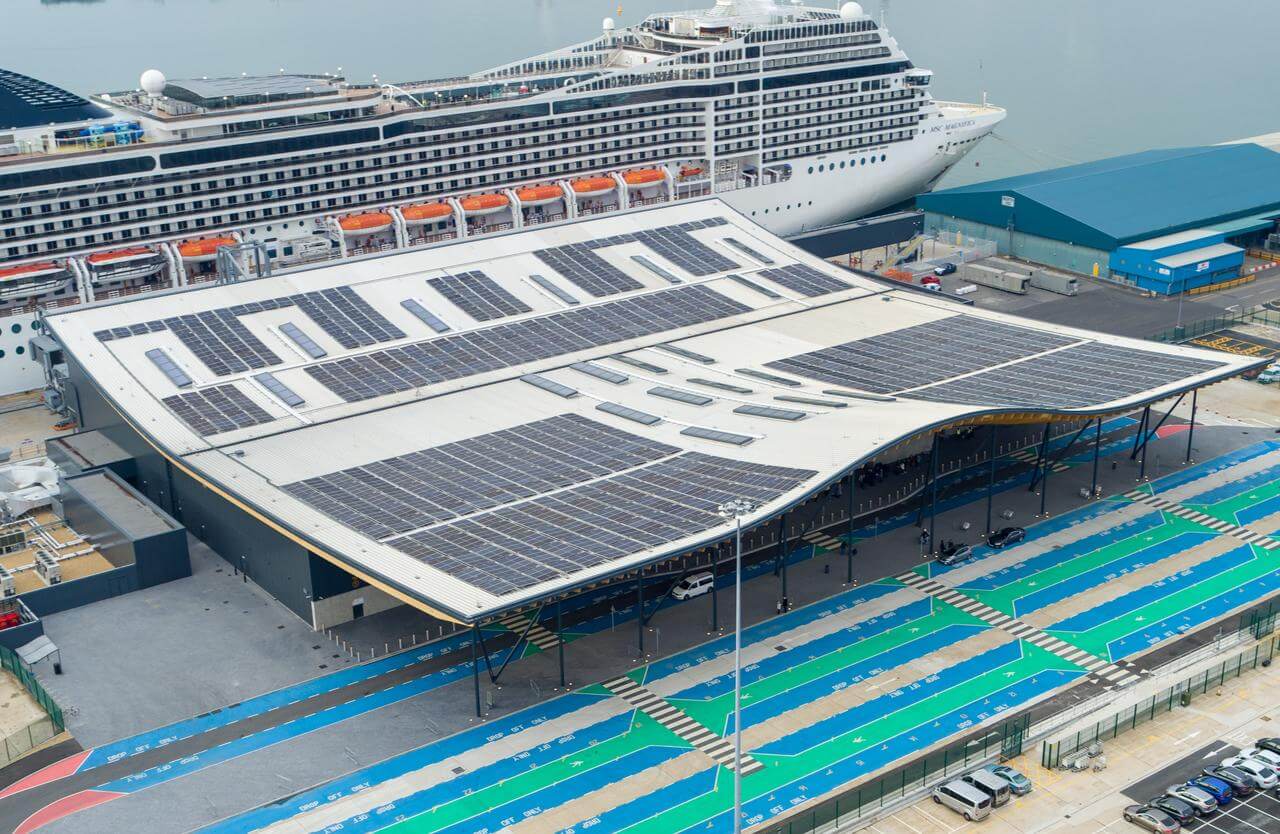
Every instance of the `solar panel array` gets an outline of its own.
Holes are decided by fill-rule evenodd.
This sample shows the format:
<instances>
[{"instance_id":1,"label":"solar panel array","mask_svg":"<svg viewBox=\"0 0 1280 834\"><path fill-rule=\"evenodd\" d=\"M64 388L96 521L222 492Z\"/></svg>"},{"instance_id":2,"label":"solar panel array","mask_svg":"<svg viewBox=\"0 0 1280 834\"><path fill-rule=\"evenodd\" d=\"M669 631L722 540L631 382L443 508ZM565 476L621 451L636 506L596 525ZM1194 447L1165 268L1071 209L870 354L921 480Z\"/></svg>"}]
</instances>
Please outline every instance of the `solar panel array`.
<instances>
[{"instance_id":1,"label":"solar panel array","mask_svg":"<svg viewBox=\"0 0 1280 834\"><path fill-rule=\"evenodd\" d=\"M825 382L883 394L930 384L1070 344L1078 339L967 315L956 316L925 323L768 363L766 367Z\"/></svg>"},{"instance_id":2,"label":"solar panel array","mask_svg":"<svg viewBox=\"0 0 1280 834\"><path fill-rule=\"evenodd\" d=\"M402 307L429 326L435 333L443 333L451 330L450 326L436 315L424 307L421 303L414 299L405 299L400 302Z\"/></svg>"},{"instance_id":3,"label":"solar panel array","mask_svg":"<svg viewBox=\"0 0 1280 834\"><path fill-rule=\"evenodd\" d=\"M182 388L191 386L193 382L187 373L172 360L164 350L157 348L146 350L145 356L149 359L162 371L175 387Z\"/></svg>"},{"instance_id":4,"label":"solar panel array","mask_svg":"<svg viewBox=\"0 0 1280 834\"><path fill-rule=\"evenodd\" d=\"M326 351L298 326L291 322L286 322L280 325L280 330L292 341L313 359L323 358L328 355Z\"/></svg>"},{"instance_id":5,"label":"solar panel array","mask_svg":"<svg viewBox=\"0 0 1280 834\"><path fill-rule=\"evenodd\" d=\"M477 374L695 324L709 322L750 310L746 307L701 285L681 287L519 321L306 367L305 371L348 403Z\"/></svg>"},{"instance_id":6,"label":"solar panel array","mask_svg":"<svg viewBox=\"0 0 1280 834\"><path fill-rule=\"evenodd\" d=\"M684 435L739 446L747 445L754 440L752 436L697 426L690 426L683 429L680 434Z\"/></svg>"},{"instance_id":7,"label":"solar panel array","mask_svg":"<svg viewBox=\"0 0 1280 834\"><path fill-rule=\"evenodd\" d=\"M736 239L728 236L724 241L735 249L760 262L766 265L772 265L776 262L767 256Z\"/></svg>"},{"instance_id":8,"label":"solar panel array","mask_svg":"<svg viewBox=\"0 0 1280 834\"><path fill-rule=\"evenodd\" d=\"M798 381L750 368L737 368L735 373L751 377L772 383L792 387L799 387L803 384ZM771 366L777 363L769 363Z\"/></svg>"},{"instance_id":9,"label":"solar panel array","mask_svg":"<svg viewBox=\"0 0 1280 834\"><path fill-rule=\"evenodd\" d=\"M565 414L323 475L283 486L286 492L341 523L377 540L485 510L673 456L679 449L573 414Z\"/></svg>"},{"instance_id":10,"label":"solar panel array","mask_svg":"<svg viewBox=\"0 0 1280 834\"><path fill-rule=\"evenodd\" d=\"M773 300L780 300L784 297L771 289L767 288L740 275L732 274L726 277L747 288Z\"/></svg>"},{"instance_id":11,"label":"solar panel array","mask_svg":"<svg viewBox=\"0 0 1280 834\"><path fill-rule=\"evenodd\" d=\"M802 411L750 404L745 404L734 409L734 413L787 421L798 421L808 415Z\"/></svg>"},{"instance_id":12,"label":"solar panel array","mask_svg":"<svg viewBox=\"0 0 1280 834\"><path fill-rule=\"evenodd\" d=\"M748 388L724 382L702 378L689 378L687 382L739 394L748 394L753 393L753 389Z\"/></svg>"},{"instance_id":13,"label":"solar panel array","mask_svg":"<svg viewBox=\"0 0 1280 834\"><path fill-rule=\"evenodd\" d=\"M266 371L254 375L254 379L264 386L271 393L287 405L294 408L304 404L305 400L271 373Z\"/></svg>"},{"instance_id":14,"label":"solar panel array","mask_svg":"<svg viewBox=\"0 0 1280 834\"><path fill-rule=\"evenodd\" d=\"M569 366L573 369L582 373L608 382L617 385L626 383L629 379L627 375L612 370L589 362L579 362Z\"/></svg>"},{"instance_id":15,"label":"solar panel array","mask_svg":"<svg viewBox=\"0 0 1280 834\"><path fill-rule=\"evenodd\" d=\"M193 354L216 375L222 376L279 364L283 361L264 344L227 308L179 316L162 320L165 327L175 334Z\"/></svg>"},{"instance_id":16,"label":"solar panel array","mask_svg":"<svg viewBox=\"0 0 1280 834\"><path fill-rule=\"evenodd\" d=\"M700 277L737 268L737 264L691 236L689 232L697 229L721 226L727 223L723 218L714 218L637 232L620 234L585 242L538 250L532 253L550 267L595 297L599 297L642 288L640 283L595 254L595 250L630 243L643 243L656 253L693 275ZM668 281L679 282L678 278L645 258L641 263Z\"/></svg>"},{"instance_id":17,"label":"solar panel array","mask_svg":"<svg viewBox=\"0 0 1280 834\"><path fill-rule=\"evenodd\" d=\"M294 303L343 347L349 349L405 338L405 333L390 322L355 292L351 287L343 287L303 293L289 297Z\"/></svg>"},{"instance_id":18,"label":"solar panel array","mask_svg":"<svg viewBox=\"0 0 1280 834\"><path fill-rule=\"evenodd\" d=\"M785 266L762 270L757 274L806 297L813 297L837 291L851 289L852 285L828 275L814 268L804 264L793 264Z\"/></svg>"},{"instance_id":19,"label":"solar panel array","mask_svg":"<svg viewBox=\"0 0 1280 834\"><path fill-rule=\"evenodd\" d=\"M648 390L649 395L698 406L708 405L715 401L711 397L693 392L662 386L657 386Z\"/></svg>"},{"instance_id":20,"label":"solar panel array","mask_svg":"<svg viewBox=\"0 0 1280 834\"><path fill-rule=\"evenodd\" d=\"M458 274L427 279L428 284L453 304L478 321L487 321L508 316L531 312L532 308L503 288L482 271L475 270Z\"/></svg>"},{"instance_id":21,"label":"solar panel array","mask_svg":"<svg viewBox=\"0 0 1280 834\"><path fill-rule=\"evenodd\" d=\"M269 413L251 400L233 384L221 384L213 387L166 397L162 401L173 413L200 435L207 436L266 423L274 419Z\"/></svg>"},{"instance_id":22,"label":"solar panel array","mask_svg":"<svg viewBox=\"0 0 1280 834\"><path fill-rule=\"evenodd\" d=\"M674 345L665 344L656 346L657 349L702 364L714 364L716 360L708 356L696 352L689 349Z\"/></svg>"},{"instance_id":23,"label":"solar panel array","mask_svg":"<svg viewBox=\"0 0 1280 834\"><path fill-rule=\"evenodd\" d=\"M544 276L537 274L532 274L528 277L540 287L548 292L567 305L571 306L575 306L580 303L578 299L558 285L548 279Z\"/></svg>"},{"instance_id":24,"label":"solar panel array","mask_svg":"<svg viewBox=\"0 0 1280 834\"><path fill-rule=\"evenodd\" d=\"M664 280L671 284L678 284L682 283L681 279L663 267L643 255L632 255L632 260Z\"/></svg>"},{"instance_id":25,"label":"solar panel array","mask_svg":"<svg viewBox=\"0 0 1280 834\"><path fill-rule=\"evenodd\" d=\"M608 358L654 374L663 375L668 373L667 369L634 357L623 354L617 354Z\"/></svg>"},{"instance_id":26,"label":"solar panel array","mask_svg":"<svg viewBox=\"0 0 1280 834\"><path fill-rule=\"evenodd\" d=\"M564 398L576 397L579 392L571 387L537 374L527 374L520 377L521 381L548 392Z\"/></svg>"},{"instance_id":27,"label":"solar panel array","mask_svg":"<svg viewBox=\"0 0 1280 834\"><path fill-rule=\"evenodd\" d=\"M904 394L908 398L976 405L1002 405L1047 408L1081 408L1133 396L1150 389L1221 367L1221 363L1099 343L1087 343L1040 356Z\"/></svg>"},{"instance_id":28,"label":"solar panel array","mask_svg":"<svg viewBox=\"0 0 1280 834\"><path fill-rule=\"evenodd\" d=\"M816 474L811 471L746 463L699 453L685 454L559 492L389 540L389 544L437 569L495 595L508 594L700 533L724 524L717 507L732 497L767 503Z\"/></svg>"},{"instance_id":29,"label":"solar panel array","mask_svg":"<svg viewBox=\"0 0 1280 834\"><path fill-rule=\"evenodd\" d=\"M596 409L602 412L645 425L654 425L662 421L660 417L626 406L616 403L605 401L597 404Z\"/></svg>"}]
</instances>

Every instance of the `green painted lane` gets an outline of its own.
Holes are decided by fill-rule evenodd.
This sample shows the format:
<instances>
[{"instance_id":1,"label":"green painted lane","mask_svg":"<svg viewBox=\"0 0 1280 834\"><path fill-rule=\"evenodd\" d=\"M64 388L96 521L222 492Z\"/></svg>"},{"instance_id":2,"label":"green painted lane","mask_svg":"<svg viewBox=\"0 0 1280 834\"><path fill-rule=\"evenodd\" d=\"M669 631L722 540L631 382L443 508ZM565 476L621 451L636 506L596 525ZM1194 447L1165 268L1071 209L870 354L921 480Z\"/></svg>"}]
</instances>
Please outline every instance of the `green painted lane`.
<instances>
[{"instance_id":1,"label":"green painted lane","mask_svg":"<svg viewBox=\"0 0 1280 834\"><path fill-rule=\"evenodd\" d=\"M979 704L1046 671L1061 670L1080 673L1080 668L1030 644L1022 643L1022 657L895 710L880 713L877 718L808 749L800 755L774 755L753 751L752 755L766 765L765 769L743 780L744 802L770 794L789 783L825 769L860 752L872 753L892 739L917 728L933 725L943 716L969 704ZM687 829L714 817L733 806L732 780L722 768L716 789L625 829L626 834L669 834ZM944 729L946 736L965 728L952 727ZM888 700L885 705L892 704L892 692L875 701Z\"/></svg>"},{"instance_id":2,"label":"green painted lane","mask_svg":"<svg viewBox=\"0 0 1280 834\"><path fill-rule=\"evenodd\" d=\"M954 625L990 627L979 619L937 600L931 600L932 613L845 646L820 657L805 657L803 644L791 650L800 658L796 665L745 686L743 692L743 707L757 705L823 677L888 654L895 649ZM724 728L733 710L733 695L731 691L720 696L702 700L669 698L670 702L684 710L693 718L714 731Z\"/></svg>"},{"instance_id":3,"label":"green painted lane","mask_svg":"<svg viewBox=\"0 0 1280 834\"><path fill-rule=\"evenodd\" d=\"M478 791L463 795L404 821L381 830L401 834L425 834L443 829L563 781L573 776L604 766L630 753L654 746L693 749L690 745L642 713L637 712L632 717L631 728L621 735L574 752L561 759L529 770Z\"/></svg>"},{"instance_id":4,"label":"green painted lane","mask_svg":"<svg viewBox=\"0 0 1280 834\"><path fill-rule=\"evenodd\" d=\"M1276 570L1276 558L1257 548L1241 544L1251 549L1252 557L1246 563L1206 578L1151 603L1137 608L1081 631L1046 628L1047 633L1102 658L1110 659L1109 644L1142 628L1144 623L1158 622L1195 608L1213 597L1229 592ZM1141 593L1145 588L1133 593Z\"/></svg>"},{"instance_id":5,"label":"green painted lane","mask_svg":"<svg viewBox=\"0 0 1280 834\"><path fill-rule=\"evenodd\" d=\"M1020 599L1109 564L1126 559L1139 551L1171 540L1185 533L1206 533L1205 527L1170 515L1162 514L1162 524L1158 527L1138 533L1131 537L1120 540L1021 578L994 590L962 589L965 594L1009 616L1018 617L1017 603Z\"/></svg>"},{"instance_id":6,"label":"green painted lane","mask_svg":"<svg viewBox=\"0 0 1280 834\"><path fill-rule=\"evenodd\" d=\"M1264 502L1280 497L1280 480L1259 485L1240 495L1215 503L1205 504L1185 502L1184 506L1233 524L1240 524L1237 514Z\"/></svg>"}]
</instances>

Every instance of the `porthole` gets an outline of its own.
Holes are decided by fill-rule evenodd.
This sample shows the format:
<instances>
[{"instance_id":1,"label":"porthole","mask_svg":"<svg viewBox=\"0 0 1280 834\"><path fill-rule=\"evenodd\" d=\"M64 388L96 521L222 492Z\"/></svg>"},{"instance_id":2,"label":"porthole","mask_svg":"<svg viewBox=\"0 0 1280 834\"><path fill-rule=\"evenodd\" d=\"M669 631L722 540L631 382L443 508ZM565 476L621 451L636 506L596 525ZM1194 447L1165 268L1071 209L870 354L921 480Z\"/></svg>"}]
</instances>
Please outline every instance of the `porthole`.
<instances>
[{"instance_id":1,"label":"porthole","mask_svg":"<svg viewBox=\"0 0 1280 834\"><path fill-rule=\"evenodd\" d=\"M808 171L809 175L814 173L814 168L813 166L809 166Z\"/></svg>"},{"instance_id":2,"label":"porthole","mask_svg":"<svg viewBox=\"0 0 1280 834\"><path fill-rule=\"evenodd\" d=\"M11 331L15 334L20 333L22 329L21 323L14 323L11 327Z\"/></svg>"},{"instance_id":3,"label":"porthole","mask_svg":"<svg viewBox=\"0 0 1280 834\"><path fill-rule=\"evenodd\" d=\"M818 167L818 171L820 172L824 172L825 170L825 165L819 165Z\"/></svg>"},{"instance_id":4,"label":"porthole","mask_svg":"<svg viewBox=\"0 0 1280 834\"><path fill-rule=\"evenodd\" d=\"M866 158L862 158L860 162L860 164L865 166L867 162Z\"/></svg>"},{"instance_id":5,"label":"porthole","mask_svg":"<svg viewBox=\"0 0 1280 834\"><path fill-rule=\"evenodd\" d=\"M2 349L0 349L0 359L4 358L6 352Z\"/></svg>"},{"instance_id":6,"label":"porthole","mask_svg":"<svg viewBox=\"0 0 1280 834\"><path fill-rule=\"evenodd\" d=\"M876 161L876 159L873 155L870 160L873 165Z\"/></svg>"},{"instance_id":7,"label":"porthole","mask_svg":"<svg viewBox=\"0 0 1280 834\"><path fill-rule=\"evenodd\" d=\"M882 154L881 156L881 160L882 162L886 161L887 157L887 155Z\"/></svg>"},{"instance_id":8,"label":"porthole","mask_svg":"<svg viewBox=\"0 0 1280 834\"><path fill-rule=\"evenodd\" d=\"M38 331L42 329L43 325L41 321L37 320L32 322L31 328ZM63 291L59 291L60 295Z\"/></svg>"},{"instance_id":9,"label":"porthole","mask_svg":"<svg viewBox=\"0 0 1280 834\"><path fill-rule=\"evenodd\" d=\"M15 353L18 355L23 355L25 352L25 348L22 346L17 346L15 349Z\"/></svg>"},{"instance_id":10,"label":"porthole","mask_svg":"<svg viewBox=\"0 0 1280 834\"><path fill-rule=\"evenodd\" d=\"M845 161L841 161L840 166L841 169L843 169L847 166L846 165Z\"/></svg>"}]
</instances>

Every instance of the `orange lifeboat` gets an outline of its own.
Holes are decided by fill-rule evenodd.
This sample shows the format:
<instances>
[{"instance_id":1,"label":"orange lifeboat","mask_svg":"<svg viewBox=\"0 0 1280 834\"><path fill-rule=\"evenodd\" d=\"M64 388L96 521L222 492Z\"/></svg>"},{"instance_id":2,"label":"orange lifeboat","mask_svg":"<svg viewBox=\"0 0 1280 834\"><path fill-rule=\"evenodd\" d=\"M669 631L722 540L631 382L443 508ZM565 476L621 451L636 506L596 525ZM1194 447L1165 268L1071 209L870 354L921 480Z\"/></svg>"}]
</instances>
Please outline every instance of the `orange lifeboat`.
<instances>
[{"instance_id":1,"label":"orange lifeboat","mask_svg":"<svg viewBox=\"0 0 1280 834\"><path fill-rule=\"evenodd\" d=\"M509 200L504 194L484 194L463 198L459 203L466 214L475 215L481 215L490 214L500 210L508 205Z\"/></svg>"},{"instance_id":2,"label":"orange lifeboat","mask_svg":"<svg viewBox=\"0 0 1280 834\"><path fill-rule=\"evenodd\" d=\"M87 262L96 266L110 266L126 262L133 259L151 256L155 254L152 250L146 247L130 247L121 249L93 253L86 257Z\"/></svg>"},{"instance_id":3,"label":"orange lifeboat","mask_svg":"<svg viewBox=\"0 0 1280 834\"><path fill-rule=\"evenodd\" d=\"M612 178L606 177L596 177L579 180L573 182L571 187L576 194L583 196L600 193L605 193L616 189L616 183Z\"/></svg>"},{"instance_id":4,"label":"orange lifeboat","mask_svg":"<svg viewBox=\"0 0 1280 834\"><path fill-rule=\"evenodd\" d=\"M372 212L354 215L349 215L339 219L338 224L343 232L350 235L371 234L387 230L392 226L392 219L389 214L382 212Z\"/></svg>"},{"instance_id":5,"label":"orange lifeboat","mask_svg":"<svg viewBox=\"0 0 1280 834\"><path fill-rule=\"evenodd\" d=\"M59 273L64 272L65 268L54 262L41 262L39 263L27 264L8 268L0 269L0 281L10 281L18 279L39 277L47 273Z\"/></svg>"},{"instance_id":6,"label":"orange lifeboat","mask_svg":"<svg viewBox=\"0 0 1280 834\"><path fill-rule=\"evenodd\" d=\"M0 269L0 301L19 299L29 300L33 296L60 289L70 284L72 277L68 268L60 263L51 261L27 264Z\"/></svg>"},{"instance_id":7,"label":"orange lifeboat","mask_svg":"<svg viewBox=\"0 0 1280 834\"><path fill-rule=\"evenodd\" d=\"M680 168L680 178L686 178L701 175L703 172L703 168L695 166L688 166Z\"/></svg>"},{"instance_id":8,"label":"orange lifeboat","mask_svg":"<svg viewBox=\"0 0 1280 834\"><path fill-rule=\"evenodd\" d=\"M419 225L447 217L452 214L452 208L444 203L426 203L407 206L400 211L408 225Z\"/></svg>"},{"instance_id":9,"label":"orange lifeboat","mask_svg":"<svg viewBox=\"0 0 1280 834\"><path fill-rule=\"evenodd\" d=\"M222 246L235 246L239 244L235 238L227 236L189 240L182 243L178 246L179 255L184 261L197 263L202 262L209 262L216 259L217 249Z\"/></svg>"},{"instance_id":10,"label":"orange lifeboat","mask_svg":"<svg viewBox=\"0 0 1280 834\"><path fill-rule=\"evenodd\" d=\"M522 205L529 206L534 206L547 204L563 197L563 193L559 187L554 185L540 185L517 190L516 195Z\"/></svg>"},{"instance_id":11,"label":"orange lifeboat","mask_svg":"<svg viewBox=\"0 0 1280 834\"><path fill-rule=\"evenodd\" d=\"M665 179L665 172L661 169L654 168L652 169L643 169L626 172L622 175L625 182L629 185L645 185L660 182Z\"/></svg>"}]
</instances>

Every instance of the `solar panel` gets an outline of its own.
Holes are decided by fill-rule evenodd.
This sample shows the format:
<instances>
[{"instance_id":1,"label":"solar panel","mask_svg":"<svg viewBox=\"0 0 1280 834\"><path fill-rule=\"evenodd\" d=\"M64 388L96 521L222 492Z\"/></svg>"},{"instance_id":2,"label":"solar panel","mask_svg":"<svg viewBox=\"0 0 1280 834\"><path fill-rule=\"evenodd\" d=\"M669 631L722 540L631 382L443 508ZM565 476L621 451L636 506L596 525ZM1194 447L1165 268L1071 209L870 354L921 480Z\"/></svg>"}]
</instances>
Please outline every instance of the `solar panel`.
<instances>
[{"instance_id":1,"label":"solar panel","mask_svg":"<svg viewBox=\"0 0 1280 834\"><path fill-rule=\"evenodd\" d=\"M295 408L304 404L306 400L283 383L273 374L269 372L262 372L254 375L254 379L260 383L271 393L287 405Z\"/></svg>"},{"instance_id":2,"label":"solar panel","mask_svg":"<svg viewBox=\"0 0 1280 834\"><path fill-rule=\"evenodd\" d=\"M626 375L600 366L589 362L580 362L569 366L573 369L580 372L597 378L613 384L625 384L630 378Z\"/></svg>"},{"instance_id":3,"label":"solar panel","mask_svg":"<svg viewBox=\"0 0 1280 834\"><path fill-rule=\"evenodd\" d=\"M736 274L730 274L728 278L745 287L773 300L780 300L784 297L776 292L741 276Z\"/></svg>"},{"instance_id":4,"label":"solar panel","mask_svg":"<svg viewBox=\"0 0 1280 834\"><path fill-rule=\"evenodd\" d=\"M347 350L405 338L405 334L373 308L350 287L342 287L296 294L287 298Z\"/></svg>"},{"instance_id":5,"label":"solar panel","mask_svg":"<svg viewBox=\"0 0 1280 834\"><path fill-rule=\"evenodd\" d=\"M477 321L487 321L508 316L531 312L532 308L503 288L482 271L474 270L468 272L428 279L427 283L449 301Z\"/></svg>"},{"instance_id":6,"label":"solar panel","mask_svg":"<svg viewBox=\"0 0 1280 834\"><path fill-rule=\"evenodd\" d=\"M163 320L162 325L175 334L195 356L215 374L220 376L280 364L280 358L268 348L227 308L178 316ZM134 336L152 331L148 323L143 323L130 330Z\"/></svg>"},{"instance_id":7,"label":"solar panel","mask_svg":"<svg viewBox=\"0 0 1280 834\"><path fill-rule=\"evenodd\" d=\"M748 368L740 368L735 370L735 373L790 387L799 387L803 384L798 381L791 379ZM769 363L770 367L777 363Z\"/></svg>"},{"instance_id":8,"label":"solar panel","mask_svg":"<svg viewBox=\"0 0 1280 834\"><path fill-rule=\"evenodd\" d=\"M672 284L678 284L682 283L681 279L643 255L632 255L632 260L639 264L668 282Z\"/></svg>"},{"instance_id":9,"label":"solar panel","mask_svg":"<svg viewBox=\"0 0 1280 834\"><path fill-rule=\"evenodd\" d=\"M655 346L657 349L684 358L704 364L714 364L716 360L707 356L688 349L668 344Z\"/></svg>"},{"instance_id":10,"label":"solar panel","mask_svg":"<svg viewBox=\"0 0 1280 834\"><path fill-rule=\"evenodd\" d=\"M689 378L687 382L734 393L745 394L753 393L753 389L718 381L701 378Z\"/></svg>"},{"instance_id":11,"label":"solar panel","mask_svg":"<svg viewBox=\"0 0 1280 834\"><path fill-rule=\"evenodd\" d=\"M402 307L421 320L437 333L443 333L451 330L450 326L433 313L424 307L421 303L414 299L405 299L400 302Z\"/></svg>"},{"instance_id":12,"label":"solar panel","mask_svg":"<svg viewBox=\"0 0 1280 834\"><path fill-rule=\"evenodd\" d=\"M251 400L232 383L220 385L164 398L162 402L178 417L200 435L207 436L270 422L275 418Z\"/></svg>"},{"instance_id":13,"label":"solar panel","mask_svg":"<svg viewBox=\"0 0 1280 834\"><path fill-rule=\"evenodd\" d=\"M576 389L539 375L533 374L527 374L520 377L522 381L533 386L565 398L569 398L576 397L579 393Z\"/></svg>"},{"instance_id":14,"label":"solar panel","mask_svg":"<svg viewBox=\"0 0 1280 834\"><path fill-rule=\"evenodd\" d=\"M761 503L771 501L817 474L811 471L747 463L694 452L689 452L557 492L389 539L387 543L433 567L495 595L508 594L708 531L723 524L717 507L734 497Z\"/></svg>"},{"instance_id":15,"label":"solar panel","mask_svg":"<svg viewBox=\"0 0 1280 834\"><path fill-rule=\"evenodd\" d=\"M327 356L327 352L302 330L290 321L280 325L280 331L296 344L313 359L318 359Z\"/></svg>"},{"instance_id":16,"label":"solar panel","mask_svg":"<svg viewBox=\"0 0 1280 834\"><path fill-rule=\"evenodd\" d=\"M541 275L537 274L532 274L528 277L539 286L569 306L574 306L580 304L579 300L558 285Z\"/></svg>"},{"instance_id":17,"label":"solar panel","mask_svg":"<svg viewBox=\"0 0 1280 834\"><path fill-rule=\"evenodd\" d=\"M846 398L880 402L891 402L896 401L897 397L884 395L835 389L824 389L822 393L834 396L846 397Z\"/></svg>"},{"instance_id":18,"label":"solar panel","mask_svg":"<svg viewBox=\"0 0 1280 834\"><path fill-rule=\"evenodd\" d=\"M175 386L181 388L193 385L192 379L161 349L155 348L146 351L145 355L162 371Z\"/></svg>"},{"instance_id":19,"label":"solar panel","mask_svg":"<svg viewBox=\"0 0 1280 834\"><path fill-rule=\"evenodd\" d=\"M755 438L751 436L696 426L689 426L682 430L680 434L740 446L750 444Z\"/></svg>"},{"instance_id":20,"label":"solar panel","mask_svg":"<svg viewBox=\"0 0 1280 834\"><path fill-rule=\"evenodd\" d=\"M846 408L848 404L843 402L804 397L784 395L778 395L773 398L778 401L785 402L835 408Z\"/></svg>"},{"instance_id":21,"label":"solar panel","mask_svg":"<svg viewBox=\"0 0 1280 834\"><path fill-rule=\"evenodd\" d=\"M564 414L310 478L283 486L289 494L339 522L373 538L380 539L532 497L676 455L680 449L574 414Z\"/></svg>"},{"instance_id":22,"label":"solar panel","mask_svg":"<svg viewBox=\"0 0 1280 834\"><path fill-rule=\"evenodd\" d=\"M594 297L599 298L614 294L643 288L642 284L595 254L593 245L589 243L579 243L535 251L533 254L549 267Z\"/></svg>"},{"instance_id":23,"label":"solar panel","mask_svg":"<svg viewBox=\"0 0 1280 834\"><path fill-rule=\"evenodd\" d=\"M1028 358L961 378L905 392L901 396L913 399L980 405L1002 405L1044 408L1080 408L1130 397L1184 378L1221 367L1222 363L1094 342L1068 347L1058 351Z\"/></svg>"},{"instance_id":24,"label":"solar panel","mask_svg":"<svg viewBox=\"0 0 1280 834\"><path fill-rule=\"evenodd\" d=\"M766 367L824 382L882 394L915 388L1068 345L1078 339L967 315L961 314L767 363ZM903 356L921 356L927 350L928 361L904 363Z\"/></svg>"},{"instance_id":25,"label":"solar panel","mask_svg":"<svg viewBox=\"0 0 1280 834\"><path fill-rule=\"evenodd\" d=\"M814 297L829 293L852 288L852 285L828 275L805 264L792 264L787 266L761 270L758 275L807 297Z\"/></svg>"},{"instance_id":26,"label":"solar panel","mask_svg":"<svg viewBox=\"0 0 1280 834\"><path fill-rule=\"evenodd\" d=\"M708 405L714 402L713 398L695 393L663 386L659 386L647 390L649 395L700 406Z\"/></svg>"},{"instance_id":27,"label":"solar panel","mask_svg":"<svg viewBox=\"0 0 1280 834\"><path fill-rule=\"evenodd\" d=\"M308 366L306 372L345 401L354 402L517 365L719 319L745 312L748 308L702 285L689 285L573 309L387 349Z\"/></svg>"},{"instance_id":28,"label":"solar panel","mask_svg":"<svg viewBox=\"0 0 1280 834\"><path fill-rule=\"evenodd\" d=\"M765 265L773 265L775 261L743 243L732 237L728 237L724 239L726 243L741 252Z\"/></svg>"},{"instance_id":29,"label":"solar panel","mask_svg":"<svg viewBox=\"0 0 1280 834\"><path fill-rule=\"evenodd\" d=\"M664 375L668 373L667 369L624 354L617 354L610 357L611 359L654 374Z\"/></svg>"},{"instance_id":30,"label":"solar panel","mask_svg":"<svg viewBox=\"0 0 1280 834\"><path fill-rule=\"evenodd\" d=\"M596 409L622 418L646 425L653 425L662 421L660 417L612 402L605 401L597 404Z\"/></svg>"},{"instance_id":31,"label":"solar panel","mask_svg":"<svg viewBox=\"0 0 1280 834\"><path fill-rule=\"evenodd\" d=\"M806 412L751 404L746 404L733 409L736 413L788 421L797 421L807 416Z\"/></svg>"}]
</instances>

